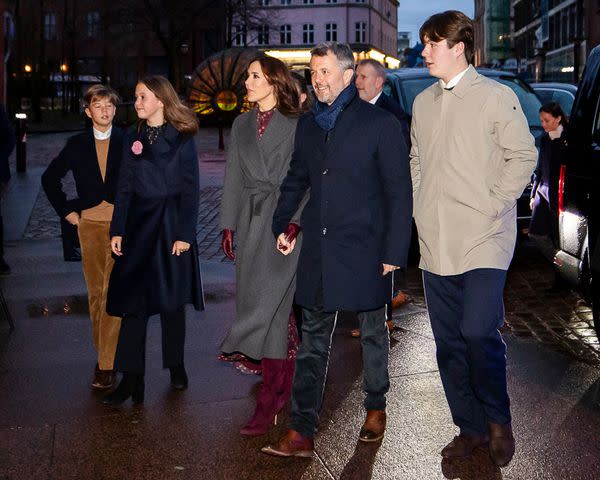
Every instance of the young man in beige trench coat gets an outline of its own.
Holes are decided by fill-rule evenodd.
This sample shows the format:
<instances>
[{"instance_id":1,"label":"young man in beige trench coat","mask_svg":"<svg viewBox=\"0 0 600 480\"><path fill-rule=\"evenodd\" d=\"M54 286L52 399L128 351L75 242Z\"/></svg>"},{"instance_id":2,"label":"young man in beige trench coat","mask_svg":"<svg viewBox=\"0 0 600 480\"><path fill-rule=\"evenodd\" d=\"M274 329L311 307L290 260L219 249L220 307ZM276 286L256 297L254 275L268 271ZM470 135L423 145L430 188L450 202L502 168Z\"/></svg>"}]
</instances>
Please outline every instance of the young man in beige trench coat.
<instances>
[{"instance_id":1,"label":"young man in beige trench coat","mask_svg":"<svg viewBox=\"0 0 600 480\"><path fill-rule=\"evenodd\" d=\"M440 80L418 95L413 105L411 162L414 202L414 216L418 230L426 301L436 344L439 370L453 419L461 432L440 452L444 458L466 457L479 447L488 448L492 461L499 466L508 465L515 449L506 379L506 347L498 330L504 321L503 290L516 239L516 201L529 181L536 162L537 151L525 117L516 96L510 88L480 75L470 64L474 47L473 22L461 12L449 11L431 16L420 29L420 36L425 46L422 54L429 72Z\"/></svg>"}]
</instances>

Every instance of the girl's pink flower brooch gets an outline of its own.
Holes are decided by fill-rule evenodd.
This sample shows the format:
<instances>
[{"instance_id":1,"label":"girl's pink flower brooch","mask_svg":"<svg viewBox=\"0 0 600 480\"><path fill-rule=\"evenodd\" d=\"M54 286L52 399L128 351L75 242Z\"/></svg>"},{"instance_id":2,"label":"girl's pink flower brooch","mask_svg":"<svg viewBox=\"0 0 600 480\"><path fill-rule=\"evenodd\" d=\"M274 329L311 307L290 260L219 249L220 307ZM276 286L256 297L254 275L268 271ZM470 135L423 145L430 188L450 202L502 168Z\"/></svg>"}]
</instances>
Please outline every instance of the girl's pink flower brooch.
<instances>
[{"instance_id":1,"label":"girl's pink flower brooch","mask_svg":"<svg viewBox=\"0 0 600 480\"><path fill-rule=\"evenodd\" d=\"M135 155L139 155L142 153L143 149L143 144L138 140L136 140L132 145L131 149L132 151Z\"/></svg>"}]
</instances>

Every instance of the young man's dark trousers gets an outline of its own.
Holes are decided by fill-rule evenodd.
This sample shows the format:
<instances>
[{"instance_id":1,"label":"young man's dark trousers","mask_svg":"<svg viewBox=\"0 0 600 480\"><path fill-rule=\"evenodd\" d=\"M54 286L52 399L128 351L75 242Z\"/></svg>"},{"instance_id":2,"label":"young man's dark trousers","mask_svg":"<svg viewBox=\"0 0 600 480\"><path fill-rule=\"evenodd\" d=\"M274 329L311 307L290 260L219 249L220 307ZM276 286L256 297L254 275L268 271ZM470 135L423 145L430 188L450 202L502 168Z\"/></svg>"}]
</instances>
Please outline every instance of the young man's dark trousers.
<instances>
[{"instance_id":1,"label":"young man's dark trousers","mask_svg":"<svg viewBox=\"0 0 600 480\"><path fill-rule=\"evenodd\" d=\"M506 347L498 330L504 322L503 291L506 278L506 270L483 268L469 271L459 275L439 276L426 271L423 272L426 301L437 349L437 359L441 378L454 422L460 429L462 433L484 435L488 434L488 422L505 424L511 421L510 408L506 379Z\"/></svg>"},{"instance_id":2,"label":"young man's dark trousers","mask_svg":"<svg viewBox=\"0 0 600 480\"><path fill-rule=\"evenodd\" d=\"M321 294L315 309L303 308L302 341L297 356L295 373L293 382L292 407L289 427L304 436L312 438L316 434L327 374L330 350L338 313L323 311ZM386 405L385 395L389 388L388 366L389 346L389 335L386 324L385 307L370 311L357 313L360 325L363 362L363 388L367 394L364 404L366 410L384 410Z\"/></svg>"},{"instance_id":3,"label":"young man's dark trousers","mask_svg":"<svg viewBox=\"0 0 600 480\"><path fill-rule=\"evenodd\" d=\"M134 315L126 314L122 319L114 365L117 371L134 374L145 374L146 338L148 316L143 314ZM182 307L175 311L161 314L163 368L173 367L184 364L185 324L185 309Z\"/></svg>"}]
</instances>

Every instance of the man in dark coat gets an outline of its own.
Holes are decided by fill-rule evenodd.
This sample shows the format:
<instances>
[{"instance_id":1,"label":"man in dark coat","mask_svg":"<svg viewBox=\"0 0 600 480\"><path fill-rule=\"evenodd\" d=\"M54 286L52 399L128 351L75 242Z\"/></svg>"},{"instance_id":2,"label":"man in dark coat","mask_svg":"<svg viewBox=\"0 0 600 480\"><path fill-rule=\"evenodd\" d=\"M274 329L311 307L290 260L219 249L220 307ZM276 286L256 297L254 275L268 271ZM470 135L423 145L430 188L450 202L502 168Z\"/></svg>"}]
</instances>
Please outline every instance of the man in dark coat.
<instances>
[{"instance_id":1,"label":"man in dark coat","mask_svg":"<svg viewBox=\"0 0 600 480\"><path fill-rule=\"evenodd\" d=\"M386 79L386 70L380 63L372 59L364 59L358 65L356 71L355 84L357 88L360 98L385 110L391 113L397 118L400 123L402 134L409 149L410 149L410 130L409 126L410 122L409 118L397 101L385 94L383 90Z\"/></svg>"},{"instance_id":2,"label":"man in dark coat","mask_svg":"<svg viewBox=\"0 0 600 480\"><path fill-rule=\"evenodd\" d=\"M312 49L311 68L312 83L318 99L313 111L300 118L296 131L295 148L288 174L281 187L281 196L274 214L272 230L277 239L277 249L288 255L293 249L298 228L290 222L306 191L310 188L310 197L301 216L303 242L298 263L296 300L303 308L303 340L298 354L293 389L290 429L277 444L263 448L263 452L280 456L311 456L325 384L332 336L339 310L357 311L362 333L366 420L360 433L360 440L370 442L382 439L385 428L385 395L389 387L388 368L389 337L385 321L385 305L391 299L392 287L390 272L406 264L411 231L412 199L407 147L401 135L396 135L401 127L394 116L361 100L353 83L354 57L347 44L325 43Z\"/></svg>"},{"instance_id":3,"label":"man in dark coat","mask_svg":"<svg viewBox=\"0 0 600 480\"><path fill-rule=\"evenodd\" d=\"M13 150L16 142L14 130L2 104L0 104L0 202L8 187L8 183L11 177L9 165L9 157ZM4 237L2 216L0 211L0 274L6 274L10 273L10 268L4 258L4 248L3 243Z\"/></svg>"},{"instance_id":4,"label":"man in dark coat","mask_svg":"<svg viewBox=\"0 0 600 480\"><path fill-rule=\"evenodd\" d=\"M401 132L410 152L410 119L399 104L399 103L389 96L383 91L386 79L386 71L382 64L372 59L364 59L358 65L356 69L355 84L361 99L377 106L393 114L400 121ZM406 302L407 298L405 294L398 289L388 307L387 314L387 325L390 332L394 329L393 321L391 320L392 308L397 308ZM403 271L400 270L393 273L394 287L398 283L403 282ZM351 336L356 338L360 336L360 329L356 328L351 331Z\"/></svg>"}]
</instances>

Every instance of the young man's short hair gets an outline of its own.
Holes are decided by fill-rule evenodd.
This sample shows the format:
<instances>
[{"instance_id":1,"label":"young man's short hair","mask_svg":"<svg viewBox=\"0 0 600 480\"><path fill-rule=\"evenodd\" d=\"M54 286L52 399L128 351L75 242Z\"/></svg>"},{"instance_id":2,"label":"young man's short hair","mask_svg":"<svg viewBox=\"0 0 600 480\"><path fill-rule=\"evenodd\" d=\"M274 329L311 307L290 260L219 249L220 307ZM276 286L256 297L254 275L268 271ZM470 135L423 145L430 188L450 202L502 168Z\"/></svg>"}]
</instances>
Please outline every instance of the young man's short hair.
<instances>
[{"instance_id":1,"label":"young man's short hair","mask_svg":"<svg viewBox=\"0 0 600 480\"><path fill-rule=\"evenodd\" d=\"M454 10L450 10L433 15L427 19L420 29L419 34L422 43L424 44L426 38L431 41L436 42L446 40L450 49L458 43L463 42L465 55L468 63L472 64L474 53L474 28L473 21L462 12Z\"/></svg>"},{"instance_id":2,"label":"young man's short hair","mask_svg":"<svg viewBox=\"0 0 600 480\"><path fill-rule=\"evenodd\" d=\"M95 101L101 99L107 99L116 107L120 101L119 95L111 88L107 86L100 84L95 84L88 88L84 95L84 104L85 108L89 108L90 105Z\"/></svg>"}]
</instances>

